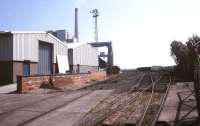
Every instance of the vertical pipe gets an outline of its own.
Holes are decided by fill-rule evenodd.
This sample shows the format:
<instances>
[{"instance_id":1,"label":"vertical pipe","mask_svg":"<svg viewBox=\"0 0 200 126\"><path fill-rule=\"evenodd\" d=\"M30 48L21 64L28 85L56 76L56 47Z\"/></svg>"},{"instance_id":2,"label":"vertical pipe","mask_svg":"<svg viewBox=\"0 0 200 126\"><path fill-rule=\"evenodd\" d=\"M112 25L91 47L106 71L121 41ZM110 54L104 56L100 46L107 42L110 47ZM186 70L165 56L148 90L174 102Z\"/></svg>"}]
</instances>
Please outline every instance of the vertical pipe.
<instances>
[{"instance_id":1,"label":"vertical pipe","mask_svg":"<svg viewBox=\"0 0 200 126\"><path fill-rule=\"evenodd\" d=\"M75 8L75 27L74 36L77 40L77 43L79 41L79 37L78 28L78 8Z\"/></svg>"}]
</instances>

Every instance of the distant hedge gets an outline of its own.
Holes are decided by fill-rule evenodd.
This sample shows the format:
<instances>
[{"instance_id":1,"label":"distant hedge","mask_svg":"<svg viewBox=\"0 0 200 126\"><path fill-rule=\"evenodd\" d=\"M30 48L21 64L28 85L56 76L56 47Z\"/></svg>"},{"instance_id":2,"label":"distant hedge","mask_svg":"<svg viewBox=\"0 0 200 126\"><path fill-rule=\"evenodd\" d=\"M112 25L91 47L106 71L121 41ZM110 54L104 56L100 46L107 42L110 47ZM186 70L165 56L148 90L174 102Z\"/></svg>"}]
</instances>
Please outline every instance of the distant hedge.
<instances>
[{"instance_id":1,"label":"distant hedge","mask_svg":"<svg viewBox=\"0 0 200 126\"><path fill-rule=\"evenodd\" d=\"M113 67L108 67L106 70L107 74L119 74L120 70L120 67L118 66L111 66Z\"/></svg>"}]
</instances>

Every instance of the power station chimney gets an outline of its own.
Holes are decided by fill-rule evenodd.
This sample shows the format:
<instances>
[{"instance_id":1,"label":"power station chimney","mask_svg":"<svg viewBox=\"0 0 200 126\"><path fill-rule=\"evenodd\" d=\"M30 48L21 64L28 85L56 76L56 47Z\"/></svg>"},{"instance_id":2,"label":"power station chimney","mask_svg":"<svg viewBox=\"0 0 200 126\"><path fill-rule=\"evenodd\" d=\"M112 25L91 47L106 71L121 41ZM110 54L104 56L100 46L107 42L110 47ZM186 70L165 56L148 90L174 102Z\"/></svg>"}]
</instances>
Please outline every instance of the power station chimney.
<instances>
[{"instance_id":1,"label":"power station chimney","mask_svg":"<svg viewBox=\"0 0 200 126\"><path fill-rule=\"evenodd\" d=\"M79 38L78 27L78 8L75 8L75 27L74 36L77 42L79 42Z\"/></svg>"}]
</instances>

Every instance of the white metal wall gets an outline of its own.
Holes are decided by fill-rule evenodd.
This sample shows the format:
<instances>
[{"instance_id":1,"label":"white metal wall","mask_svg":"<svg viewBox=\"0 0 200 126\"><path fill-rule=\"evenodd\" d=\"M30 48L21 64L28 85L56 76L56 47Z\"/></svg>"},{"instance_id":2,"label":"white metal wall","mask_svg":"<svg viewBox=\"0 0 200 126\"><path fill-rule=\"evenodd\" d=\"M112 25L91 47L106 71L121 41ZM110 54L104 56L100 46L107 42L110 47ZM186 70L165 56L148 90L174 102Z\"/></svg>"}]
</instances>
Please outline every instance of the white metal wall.
<instances>
[{"instance_id":1,"label":"white metal wall","mask_svg":"<svg viewBox=\"0 0 200 126\"><path fill-rule=\"evenodd\" d=\"M29 60L34 62L38 62L39 58L39 41L41 41L51 43L53 44L53 62L56 63L56 55L66 55L67 57L68 50L67 52L67 47L59 40L52 35L51 34L41 33L14 33L13 38L13 60L21 61L25 60Z\"/></svg>"},{"instance_id":2,"label":"white metal wall","mask_svg":"<svg viewBox=\"0 0 200 126\"><path fill-rule=\"evenodd\" d=\"M77 65L77 64L81 65L94 66L98 66L98 53L97 48L92 47L90 44L84 44L74 49L73 50L73 65Z\"/></svg>"},{"instance_id":3,"label":"white metal wall","mask_svg":"<svg viewBox=\"0 0 200 126\"><path fill-rule=\"evenodd\" d=\"M11 61L12 59L13 54L12 47L12 35L10 34L1 34L0 37L0 61Z\"/></svg>"}]
</instances>

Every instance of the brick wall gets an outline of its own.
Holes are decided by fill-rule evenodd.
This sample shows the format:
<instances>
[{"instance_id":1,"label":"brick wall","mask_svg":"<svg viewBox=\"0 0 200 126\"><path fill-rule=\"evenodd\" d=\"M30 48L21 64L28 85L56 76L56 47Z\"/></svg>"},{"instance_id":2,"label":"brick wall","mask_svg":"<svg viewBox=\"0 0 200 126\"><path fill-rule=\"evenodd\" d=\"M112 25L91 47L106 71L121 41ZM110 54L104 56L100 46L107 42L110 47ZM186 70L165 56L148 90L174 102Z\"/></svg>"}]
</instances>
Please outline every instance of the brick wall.
<instances>
[{"instance_id":1,"label":"brick wall","mask_svg":"<svg viewBox=\"0 0 200 126\"><path fill-rule=\"evenodd\" d=\"M34 75L38 73L38 64L36 63L30 63L30 75Z\"/></svg>"},{"instance_id":2,"label":"brick wall","mask_svg":"<svg viewBox=\"0 0 200 126\"><path fill-rule=\"evenodd\" d=\"M13 82L16 82L17 80L17 76L19 75L23 75L23 62L13 62Z\"/></svg>"},{"instance_id":3,"label":"brick wall","mask_svg":"<svg viewBox=\"0 0 200 126\"><path fill-rule=\"evenodd\" d=\"M61 86L67 86L69 84L83 84L91 81L98 80L102 79L106 77L106 72L104 71L100 71L102 72L96 72L85 74L75 74L69 75L64 74L60 75L52 75L54 76L49 75L39 76L40 75L26 76L18 76L17 79L17 91L20 93L28 92L36 89L40 88L40 86L44 83L49 83L50 80L52 80L53 84L58 87Z\"/></svg>"},{"instance_id":4,"label":"brick wall","mask_svg":"<svg viewBox=\"0 0 200 126\"><path fill-rule=\"evenodd\" d=\"M13 82L17 82L17 76L22 75L23 75L23 63L25 62L22 62L18 61L20 62L15 61L14 63L13 61ZM38 69L37 63L29 62L28 62L30 66L30 75L35 75L39 72L37 71Z\"/></svg>"}]
</instances>

